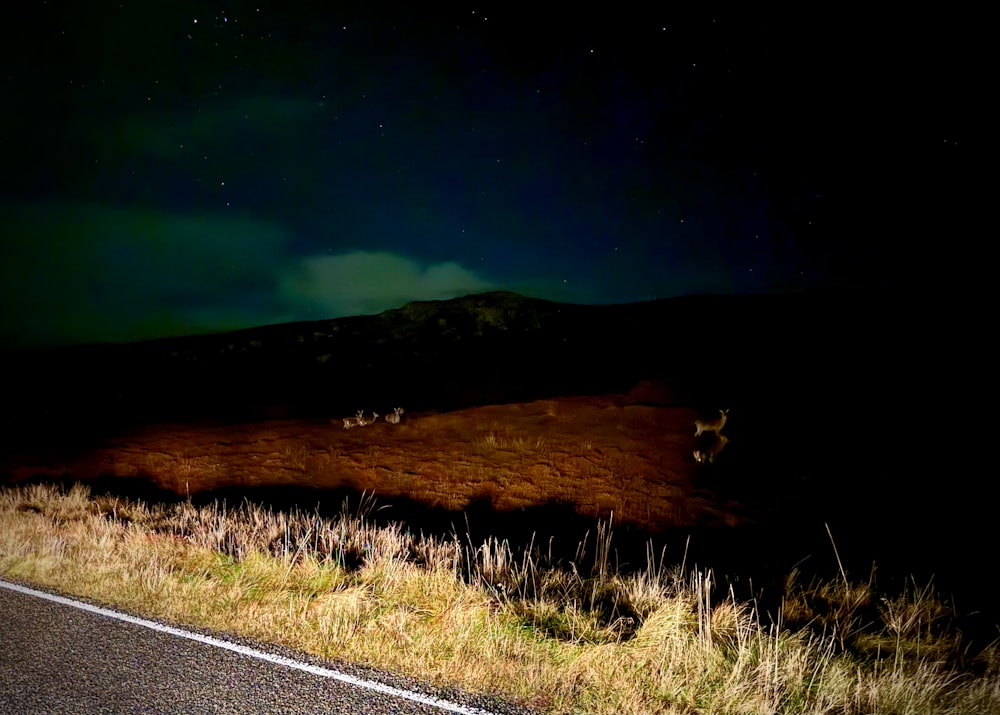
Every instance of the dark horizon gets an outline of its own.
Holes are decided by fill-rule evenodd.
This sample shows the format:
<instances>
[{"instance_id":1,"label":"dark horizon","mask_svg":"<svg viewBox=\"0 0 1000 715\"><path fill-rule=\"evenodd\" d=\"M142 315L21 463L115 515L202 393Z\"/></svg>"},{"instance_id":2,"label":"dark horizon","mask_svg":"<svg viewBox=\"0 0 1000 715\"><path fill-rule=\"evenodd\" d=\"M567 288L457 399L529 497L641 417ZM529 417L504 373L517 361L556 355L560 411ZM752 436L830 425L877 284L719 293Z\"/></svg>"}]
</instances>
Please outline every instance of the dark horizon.
<instances>
[{"instance_id":1,"label":"dark horizon","mask_svg":"<svg viewBox=\"0 0 1000 715\"><path fill-rule=\"evenodd\" d=\"M441 298L409 300L399 305L391 306L377 312L333 317L311 317L295 320L257 324L218 330L207 329L200 332L180 333L116 340L40 343L28 345L7 345L0 343L0 354L15 355L21 353L60 351L64 349L97 348L136 345L248 333L302 325L319 325L354 318L369 318L404 309L411 305L452 303L496 296L509 296L529 303L537 301L559 305L586 308L625 308L645 306L674 301L737 301L776 301L788 306L795 302L832 309L839 304L843 316L858 315L864 305L876 312L883 312L893 305L901 305L908 297L897 293L841 290L755 293L742 295L703 292L667 297L657 297L633 301L593 303L562 301L500 289Z\"/></svg>"}]
</instances>

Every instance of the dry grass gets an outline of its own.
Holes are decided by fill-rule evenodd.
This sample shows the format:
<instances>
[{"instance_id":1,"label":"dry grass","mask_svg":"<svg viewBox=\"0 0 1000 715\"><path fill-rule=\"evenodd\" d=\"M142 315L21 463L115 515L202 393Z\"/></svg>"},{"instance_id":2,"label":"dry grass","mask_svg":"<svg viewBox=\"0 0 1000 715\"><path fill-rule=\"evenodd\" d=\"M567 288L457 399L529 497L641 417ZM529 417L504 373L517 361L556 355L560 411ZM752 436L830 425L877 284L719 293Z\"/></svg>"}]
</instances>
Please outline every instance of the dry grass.
<instances>
[{"instance_id":1,"label":"dry grass","mask_svg":"<svg viewBox=\"0 0 1000 715\"><path fill-rule=\"evenodd\" d=\"M621 396L564 397L550 401L481 406L440 413L408 414L400 426L381 422L362 430L345 430L325 419L278 420L253 423L154 424L123 431L114 440L57 456L41 451L0 460L0 471L12 480L33 480L42 475L85 482L121 478L198 500L215 491L291 489L371 491L390 501L401 497L417 506L459 512L486 501L500 514L561 504L587 519L608 519L613 511L616 522L651 531L741 523L750 519L749 510L695 484L702 475L689 450L694 411L683 407L659 408L622 403Z\"/></svg>"},{"instance_id":2,"label":"dry grass","mask_svg":"<svg viewBox=\"0 0 1000 715\"><path fill-rule=\"evenodd\" d=\"M950 625L951 613L929 588L913 588L893 598L878 594L874 583L814 582L805 587L790 577L781 623L769 623L730 593L718 598L711 571L689 573L649 551L645 570L624 575L612 567L611 529L603 525L570 563L558 563L541 547L516 552L506 543L491 539L481 544L411 535L401 525L377 528L368 519L378 506L370 498L330 520L304 512L275 512L248 505L197 508L188 503L151 505L104 496L91 497L86 487L30 486L0 489L0 574L154 617L273 642L322 656L368 664L440 683L493 693L546 711L637 713L664 712L1000 712L1000 658L995 644L975 654L965 652Z\"/></svg>"},{"instance_id":3,"label":"dry grass","mask_svg":"<svg viewBox=\"0 0 1000 715\"><path fill-rule=\"evenodd\" d=\"M478 447L493 450L521 453L544 453L548 447L545 437L528 434L516 434L509 428L494 425L493 429L484 433L478 433L473 439L473 444Z\"/></svg>"}]
</instances>

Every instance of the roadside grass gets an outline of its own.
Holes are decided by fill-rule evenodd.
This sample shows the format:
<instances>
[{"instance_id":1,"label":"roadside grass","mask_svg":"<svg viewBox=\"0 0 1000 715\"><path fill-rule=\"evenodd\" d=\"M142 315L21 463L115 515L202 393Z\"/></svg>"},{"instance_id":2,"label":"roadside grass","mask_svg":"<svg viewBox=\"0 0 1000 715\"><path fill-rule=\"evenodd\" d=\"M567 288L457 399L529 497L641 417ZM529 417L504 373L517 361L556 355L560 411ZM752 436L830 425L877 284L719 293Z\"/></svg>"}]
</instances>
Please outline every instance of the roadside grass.
<instances>
[{"instance_id":1,"label":"roadside grass","mask_svg":"<svg viewBox=\"0 0 1000 715\"><path fill-rule=\"evenodd\" d=\"M953 626L953 611L929 588L914 584L899 595L880 594L873 580L855 584L846 578L806 583L790 573L779 621L770 623L751 603L718 591L711 571L686 572L649 548L645 570L624 574L613 568L612 531L606 524L565 564L538 546L516 551L504 541L414 536L402 525L374 526L370 517L378 507L370 496L331 519L301 511L277 512L252 505L149 504L108 496L92 496L86 486L33 485L0 488L0 575L87 598L150 617L283 645L322 657L362 663L442 684L493 694L548 712L629 713L775 712L898 713L983 713L1000 711L1000 646L996 643L971 653Z\"/></svg>"}]
</instances>

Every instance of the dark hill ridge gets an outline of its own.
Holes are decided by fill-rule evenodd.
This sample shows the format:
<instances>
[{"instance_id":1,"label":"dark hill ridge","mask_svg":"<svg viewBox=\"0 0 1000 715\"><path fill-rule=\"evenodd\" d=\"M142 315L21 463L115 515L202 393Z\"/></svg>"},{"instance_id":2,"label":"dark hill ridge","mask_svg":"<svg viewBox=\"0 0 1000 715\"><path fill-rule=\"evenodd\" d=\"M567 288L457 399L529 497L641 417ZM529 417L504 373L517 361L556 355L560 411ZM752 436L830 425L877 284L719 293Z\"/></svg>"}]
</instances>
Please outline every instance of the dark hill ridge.
<instances>
[{"instance_id":1,"label":"dark hill ridge","mask_svg":"<svg viewBox=\"0 0 1000 715\"><path fill-rule=\"evenodd\" d=\"M8 380L7 434L23 439L35 431L82 435L139 423L204 419L243 420L289 417L338 417L361 408L383 410L402 404L409 410L445 410L478 404L531 400L561 395L624 392L642 380L666 380L673 399L694 405L730 403L764 394L779 402L835 391L878 369L878 350L870 350L880 319L859 307L816 296L691 297L618 305L562 304L506 292L494 292L441 301L416 302L376 315L265 326L241 331L112 345L87 345L0 355Z\"/></svg>"}]
</instances>

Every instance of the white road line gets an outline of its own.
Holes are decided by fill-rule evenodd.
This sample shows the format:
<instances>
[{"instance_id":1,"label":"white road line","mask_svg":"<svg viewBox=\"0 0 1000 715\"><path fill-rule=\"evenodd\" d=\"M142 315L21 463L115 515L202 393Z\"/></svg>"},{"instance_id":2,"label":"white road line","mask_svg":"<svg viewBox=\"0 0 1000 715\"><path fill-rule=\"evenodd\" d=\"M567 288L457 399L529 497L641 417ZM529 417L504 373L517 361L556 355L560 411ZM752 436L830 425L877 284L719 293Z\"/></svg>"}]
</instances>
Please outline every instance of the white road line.
<instances>
[{"instance_id":1,"label":"white road line","mask_svg":"<svg viewBox=\"0 0 1000 715\"><path fill-rule=\"evenodd\" d=\"M9 582L0 579L0 587L76 608L89 612L238 653L243 655L350 684L358 687L420 703L463 715L495 715L489 711L434 698L420 693L390 686L374 681L364 679L332 669L320 667L268 652L133 616Z\"/></svg>"}]
</instances>

